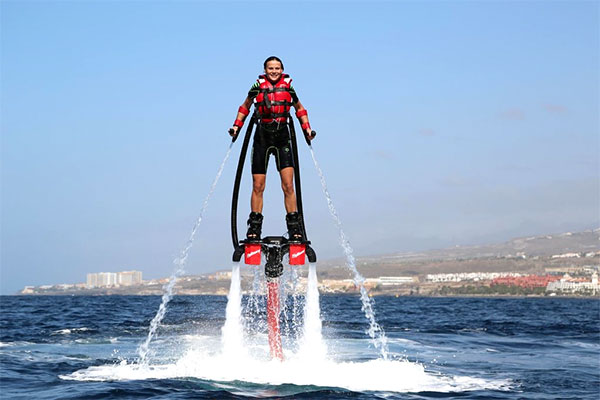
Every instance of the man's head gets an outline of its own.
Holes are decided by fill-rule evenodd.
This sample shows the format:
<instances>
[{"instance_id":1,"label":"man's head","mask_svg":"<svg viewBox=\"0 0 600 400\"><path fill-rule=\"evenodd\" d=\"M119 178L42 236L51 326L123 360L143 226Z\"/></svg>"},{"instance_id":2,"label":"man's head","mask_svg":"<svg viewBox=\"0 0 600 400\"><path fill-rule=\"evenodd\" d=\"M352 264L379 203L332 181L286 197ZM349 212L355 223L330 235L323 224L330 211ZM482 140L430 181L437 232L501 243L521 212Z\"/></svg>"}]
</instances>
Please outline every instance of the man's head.
<instances>
[{"instance_id":1,"label":"man's head","mask_svg":"<svg viewBox=\"0 0 600 400\"><path fill-rule=\"evenodd\" d=\"M275 56L271 56L265 60L264 65L264 71L268 79L275 82L279 80L284 70L284 67L282 62L279 58Z\"/></svg>"}]
</instances>

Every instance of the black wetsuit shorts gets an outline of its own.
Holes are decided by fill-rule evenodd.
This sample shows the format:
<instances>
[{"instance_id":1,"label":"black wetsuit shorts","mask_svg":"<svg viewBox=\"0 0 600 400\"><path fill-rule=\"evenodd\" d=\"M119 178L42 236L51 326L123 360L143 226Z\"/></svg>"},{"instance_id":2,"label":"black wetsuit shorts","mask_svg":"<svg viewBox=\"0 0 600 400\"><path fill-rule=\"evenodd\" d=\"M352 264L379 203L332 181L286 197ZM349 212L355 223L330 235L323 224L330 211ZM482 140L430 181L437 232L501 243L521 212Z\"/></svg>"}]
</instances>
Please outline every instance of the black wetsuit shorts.
<instances>
[{"instance_id":1,"label":"black wetsuit shorts","mask_svg":"<svg viewBox=\"0 0 600 400\"><path fill-rule=\"evenodd\" d=\"M288 126L285 122L278 128L272 129L270 127L265 127L259 124L256 132L254 138L251 161L252 168L252 174L266 174L270 155L272 154L275 156L277 169L279 171L284 168L294 166Z\"/></svg>"}]
</instances>

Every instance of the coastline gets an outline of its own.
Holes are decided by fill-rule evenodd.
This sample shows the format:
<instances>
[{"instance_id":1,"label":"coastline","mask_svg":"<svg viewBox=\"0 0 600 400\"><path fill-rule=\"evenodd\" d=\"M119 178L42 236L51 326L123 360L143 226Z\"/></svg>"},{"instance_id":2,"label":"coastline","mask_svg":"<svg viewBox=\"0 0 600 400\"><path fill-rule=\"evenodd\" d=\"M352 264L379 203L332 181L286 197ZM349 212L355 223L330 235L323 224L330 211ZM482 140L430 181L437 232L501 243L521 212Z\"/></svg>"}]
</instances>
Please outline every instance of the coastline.
<instances>
[{"instance_id":1,"label":"coastline","mask_svg":"<svg viewBox=\"0 0 600 400\"><path fill-rule=\"evenodd\" d=\"M478 299L476 298L487 299L493 298L502 299L532 299L536 298L547 299L591 299L600 300L600 294L592 295L558 294L554 295L546 294L511 295L497 294L457 294L445 295L433 294L429 295L417 294L401 294L380 293L376 294L369 294L369 297L412 298L469 298ZM160 297L163 293L146 293L142 294L138 293L89 293L80 292L76 293L55 293L33 294L6 294L0 295L0 298L5 297L98 297L102 296L123 297ZM227 294L219 293L200 293L196 294L184 293L175 293L174 296L191 297L200 296L227 297ZM359 296L360 292L350 292L338 293L320 292L319 296ZM245 291L242 295L249 295Z\"/></svg>"}]
</instances>

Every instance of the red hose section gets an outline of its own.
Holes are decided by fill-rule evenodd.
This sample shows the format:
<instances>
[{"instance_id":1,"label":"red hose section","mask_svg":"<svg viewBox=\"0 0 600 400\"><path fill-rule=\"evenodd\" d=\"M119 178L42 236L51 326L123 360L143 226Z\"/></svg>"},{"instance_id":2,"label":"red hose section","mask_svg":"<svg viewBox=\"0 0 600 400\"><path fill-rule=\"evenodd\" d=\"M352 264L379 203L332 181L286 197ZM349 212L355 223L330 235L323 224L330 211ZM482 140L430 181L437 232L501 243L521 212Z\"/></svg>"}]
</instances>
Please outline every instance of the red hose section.
<instances>
[{"instance_id":1,"label":"red hose section","mask_svg":"<svg viewBox=\"0 0 600 400\"><path fill-rule=\"evenodd\" d=\"M267 312L268 334L268 338L271 357L275 359L283 360L283 354L282 347L279 324L279 316L280 310L278 281L267 281Z\"/></svg>"}]
</instances>

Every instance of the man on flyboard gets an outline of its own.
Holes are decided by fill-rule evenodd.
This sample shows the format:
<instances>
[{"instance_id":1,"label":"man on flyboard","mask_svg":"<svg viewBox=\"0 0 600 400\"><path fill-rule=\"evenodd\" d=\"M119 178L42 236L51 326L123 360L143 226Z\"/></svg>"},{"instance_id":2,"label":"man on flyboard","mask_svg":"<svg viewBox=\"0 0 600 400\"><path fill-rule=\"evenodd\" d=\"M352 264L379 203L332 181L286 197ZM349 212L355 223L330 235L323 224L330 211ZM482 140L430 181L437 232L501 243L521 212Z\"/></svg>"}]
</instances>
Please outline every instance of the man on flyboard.
<instances>
[{"instance_id":1,"label":"man on flyboard","mask_svg":"<svg viewBox=\"0 0 600 400\"><path fill-rule=\"evenodd\" d=\"M251 211L248 221L247 239L251 241L259 241L261 236L263 217L262 213L263 205L263 197L266 181L266 173L270 154L275 156L277 168L280 174L286 212L286 223L288 231L288 239L295 241L304 241L300 217L298 212L294 184L294 165L292 152L290 146L290 137L288 123L290 107L294 107L305 137L309 141L315 137L316 133L311 129L306 110L300 102L296 93L291 84L292 79L287 74L283 74L284 68L282 61L278 57L272 56L264 61L264 74L259 76L256 83L252 86L245 101L239 108L236 120L229 132L232 137L237 136L246 118L253 103L256 102L258 116L257 127L253 143L251 165L253 181L253 188L251 198Z\"/></svg>"}]
</instances>

